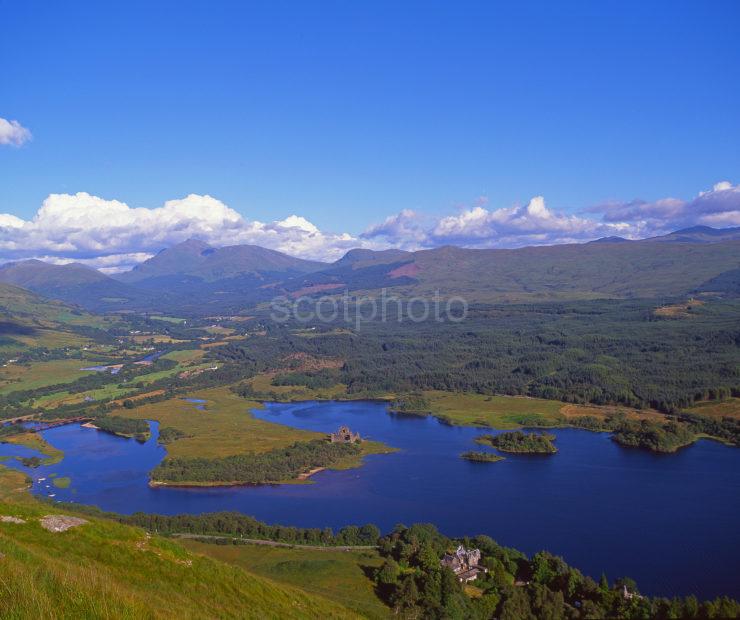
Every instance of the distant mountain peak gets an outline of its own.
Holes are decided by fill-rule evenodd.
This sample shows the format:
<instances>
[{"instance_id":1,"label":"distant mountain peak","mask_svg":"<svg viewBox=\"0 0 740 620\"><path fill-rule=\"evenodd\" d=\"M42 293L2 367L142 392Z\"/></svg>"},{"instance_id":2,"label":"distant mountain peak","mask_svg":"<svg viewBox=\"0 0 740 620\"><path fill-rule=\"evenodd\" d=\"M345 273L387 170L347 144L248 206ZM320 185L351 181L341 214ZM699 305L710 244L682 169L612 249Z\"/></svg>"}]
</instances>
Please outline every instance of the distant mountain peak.
<instances>
[{"instance_id":1,"label":"distant mountain peak","mask_svg":"<svg viewBox=\"0 0 740 620\"><path fill-rule=\"evenodd\" d=\"M209 244L197 238L190 238L167 249L170 251L184 251L196 253L200 253L211 248Z\"/></svg>"},{"instance_id":2,"label":"distant mountain peak","mask_svg":"<svg viewBox=\"0 0 740 620\"><path fill-rule=\"evenodd\" d=\"M131 283L174 276L188 276L206 281L211 281L236 277L249 274L270 273L306 273L320 269L326 264L315 261L304 260L273 250L254 245L236 245L220 247L214 247L199 239L189 239L160 252L127 272L114 276L120 281Z\"/></svg>"},{"instance_id":3,"label":"distant mountain peak","mask_svg":"<svg viewBox=\"0 0 740 620\"><path fill-rule=\"evenodd\" d=\"M389 263L407 258L411 253L407 251L398 249L378 250L373 250L365 248L353 248L348 251L338 260L333 264L336 266L347 266L365 262L370 263Z\"/></svg>"},{"instance_id":4,"label":"distant mountain peak","mask_svg":"<svg viewBox=\"0 0 740 620\"><path fill-rule=\"evenodd\" d=\"M720 229L702 225L695 226L682 229L675 231L671 234L694 234L698 233L716 236L722 236L735 233L740 231L740 227L728 228L720 228Z\"/></svg>"},{"instance_id":5,"label":"distant mountain peak","mask_svg":"<svg viewBox=\"0 0 740 620\"><path fill-rule=\"evenodd\" d=\"M619 243L630 242L630 240L619 236L608 236L604 237L588 242L589 243Z\"/></svg>"},{"instance_id":6,"label":"distant mountain peak","mask_svg":"<svg viewBox=\"0 0 740 620\"><path fill-rule=\"evenodd\" d=\"M719 229L703 225L697 225L695 226L689 227L673 231L673 234L680 234L702 232L706 232L713 233L718 231Z\"/></svg>"},{"instance_id":7,"label":"distant mountain peak","mask_svg":"<svg viewBox=\"0 0 740 620\"><path fill-rule=\"evenodd\" d=\"M715 243L740 239L740 227L726 228L715 228L707 226L699 225L682 229L663 235L642 240L644 241L670 242L681 243Z\"/></svg>"}]
</instances>

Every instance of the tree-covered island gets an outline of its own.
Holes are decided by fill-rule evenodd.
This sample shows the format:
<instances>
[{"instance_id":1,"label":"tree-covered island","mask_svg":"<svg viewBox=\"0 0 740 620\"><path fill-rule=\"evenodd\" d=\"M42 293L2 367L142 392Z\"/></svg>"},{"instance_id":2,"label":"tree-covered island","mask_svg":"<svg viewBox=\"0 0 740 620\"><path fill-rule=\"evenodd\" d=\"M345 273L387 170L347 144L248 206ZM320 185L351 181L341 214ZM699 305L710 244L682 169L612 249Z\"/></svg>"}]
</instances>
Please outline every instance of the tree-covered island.
<instances>
[{"instance_id":1,"label":"tree-covered island","mask_svg":"<svg viewBox=\"0 0 740 620\"><path fill-rule=\"evenodd\" d=\"M493 435L484 435L477 438L475 442L493 446L499 450L505 452L525 454L553 454L557 452L557 449L553 443L555 436L551 434L543 433L526 433L522 431L514 431Z\"/></svg>"}]
</instances>

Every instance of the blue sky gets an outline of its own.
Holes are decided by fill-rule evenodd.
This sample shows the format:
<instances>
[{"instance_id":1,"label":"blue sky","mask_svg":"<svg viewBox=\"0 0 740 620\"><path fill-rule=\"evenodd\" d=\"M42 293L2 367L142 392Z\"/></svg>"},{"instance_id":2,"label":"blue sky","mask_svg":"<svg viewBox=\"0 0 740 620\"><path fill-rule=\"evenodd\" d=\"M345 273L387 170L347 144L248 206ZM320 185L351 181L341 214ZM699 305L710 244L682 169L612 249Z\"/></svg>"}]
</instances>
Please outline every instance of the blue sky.
<instances>
[{"instance_id":1,"label":"blue sky","mask_svg":"<svg viewBox=\"0 0 740 620\"><path fill-rule=\"evenodd\" d=\"M533 196L545 196L547 207L564 218L594 206L640 200L652 204L670 196L687 204L719 181L740 181L740 38L737 33L740 3L734 2L246 2L123 2L113 3L0 1L3 25L0 40L0 118L19 121L34 137L21 147L0 146L0 211L29 221L49 195L82 193L150 209L190 195L211 195L249 220L277 222L295 213L321 229L353 236L409 209L427 222L424 235L443 218L476 209L525 208Z\"/></svg>"}]
</instances>

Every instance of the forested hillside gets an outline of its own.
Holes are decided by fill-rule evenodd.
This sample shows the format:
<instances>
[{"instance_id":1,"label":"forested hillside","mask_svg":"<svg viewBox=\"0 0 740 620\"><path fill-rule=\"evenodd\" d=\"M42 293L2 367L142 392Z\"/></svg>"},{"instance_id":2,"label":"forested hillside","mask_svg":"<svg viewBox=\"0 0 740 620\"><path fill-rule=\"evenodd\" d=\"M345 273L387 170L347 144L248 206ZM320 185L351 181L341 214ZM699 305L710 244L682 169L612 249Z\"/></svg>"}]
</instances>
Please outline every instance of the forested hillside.
<instances>
[{"instance_id":1,"label":"forested hillside","mask_svg":"<svg viewBox=\"0 0 740 620\"><path fill-rule=\"evenodd\" d=\"M309 338L285 325L271 325L267 334L219 348L213 355L261 370L270 367L270 361L297 352L341 358L344 362L334 378L346 384L350 392L398 392L426 389L533 396L570 402L602 404L617 403L637 407L653 407L667 412L691 406L692 402L737 394L740 387L740 302L719 302L700 306L683 319L660 318L654 304L637 301L596 301L579 303L473 307L462 323L376 321L363 323L358 331L336 331L332 325L316 324Z\"/></svg>"},{"instance_id":2,"label":"forested hillside","mask_svg":"<svg viewBox=\"0 0 740 620\"><path fill-rule=\"evenodd\" d=\"M0 357L11 358L23 353L35 356L46 354L50 351L79 346L95 338L109 338L103 330L113 328L117 322L116 318L94 316L78 308L44 298L25 289L6 284L0 284Z\"/></svg>"}]
</instances>

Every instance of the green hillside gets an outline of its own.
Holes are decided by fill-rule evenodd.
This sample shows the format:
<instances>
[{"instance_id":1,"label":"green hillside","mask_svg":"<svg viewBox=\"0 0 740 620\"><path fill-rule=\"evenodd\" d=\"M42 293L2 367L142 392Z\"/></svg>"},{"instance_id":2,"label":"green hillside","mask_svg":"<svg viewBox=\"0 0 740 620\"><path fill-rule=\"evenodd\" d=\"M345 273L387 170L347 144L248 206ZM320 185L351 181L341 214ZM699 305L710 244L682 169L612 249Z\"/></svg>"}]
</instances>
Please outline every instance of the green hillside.
<instances>
[{"instance_id":1,"label":"green hillside","mask_svg":"<svg viewBox=\"0 0 740 620\"><path fill-rule=\"evenodd\" d=\"M130 271L116 276L121 282L134 283L149 279L176 276L189 276L207 281L213 281L243 275L263 272L284 273L307 273L327 266L321 262L305 260L255 245L243 245L214 248L199 240L191 239L162 251Z\"/></svg>"},{"instance_id":2,"label":"green hillside","mask_svg":"<svg viewBox=\"0 0 740 620\"><path fill-rule=\"evenodd\" d=\"M7 284L0 284L0 312L6 317L12 317L21 321L40 321L44 320L55 323L83 325L90 322L91 316L84 312L59 302L51 301L22 288Z\"/></svg>"},{"instance_id":3,"label":"green hillside","mask_svg":"<svg viewBox=\"0 0 740 620\"><path fill-rule=\"evenodd\" d=\"M43 347L51 350L68 347L76 347L90 340L86 334L90 329L110 327L115 323L115 319L96 316L63 303L43 298L36 294L18 287L6 284L0 284L0 355L7 357L35 348Z\"/></svg>"},{"instance_id":4,"label":"green hillside","mask_svg":"<svg viewBox=\"0 0 740 620\"><path fill-rule=\"evenodd\" d=\"M405 272L413 275L415 282L393 290L410 294L431 294L438 289L444 294L463 294L471 301L536 301L564 299L623 298L652 298L684 294L693 291L720 274L740 267L740 241L726 241L719 243L679 243L653 242L580 244L524 248L512 250L477 250L449 247L415 252L410 256L413 268L406 267Z\"/></svg>"},{"instance_id":5,"label":"green hillside","mask_svg":"<svg viewBox=\"0 0 740 620\"><path fill-rule=\"evenodd\" d=\"M93 311L126 309L132 304L152 304L153 294L130 286L114 279L92 268L76 263L60 265L51 264L38 260L27 260L14 263L9 263L0 267L0 282L24 288L50 299L60 300L67 303L78 304Z\"/></svg>"},{"instance_id":6,"label":"green hillside","mask_svg":"<svg viewBox=\"0 0 740 620\"><path fill-rule=\"evenodd\" d=\"M25 261L0 268L0 281L19 285L44 295L82 306L94 312L129 311L154 311L191 316L239 313L279 296L327 295L349 290L356 294L377 294L385 288L402 297L433 296L438 290L442 297L463 296L468 302L505 303L675 297L703 293L737 294L737 274L740 269L740 243L736 229L703 228L680 231L653 239L630 241L613 237L587 243L502 249L474 249L449 246L417 251L353 249L332 265L304 260L258 246L243 245L214 248L193 239L164 250L128 272L109 277L81 265L48 265L39 261Z\"/></svg>"},{"instance_id":7,"label":"green hillside","mask_svg":"<svg viewBox=\"0 0 740 620\"><path fill-rule=\"evenodd\" d=\"M9 619L42 618L203 618L354 618L357 614L322 597L251 574L241 569L188 551L178 544L146 533L140 529L82 515L87 522L62 532L50 532L41 527L40 519L50 514L59 514L52 507L37 502L21 491L23 475L0 467L0 617ZM61 514L72 515L66 508Z\"/></svg>"},{"instance_id":8,"label":"green hillside","mask_svg":"<svg viewBox=\"0 0 740 620\"><path fill-rule=\"evenodd\" d=\"M248 571L288 585L292 585L338 602L367 618L389 618L392 612L376 594L371 574L382 565L382 559L376 551L340 551L277 547L265 545L229 545L208 543L185 539L181 543L192 551L241 567Z\"/></svg>"}]
</instances>

